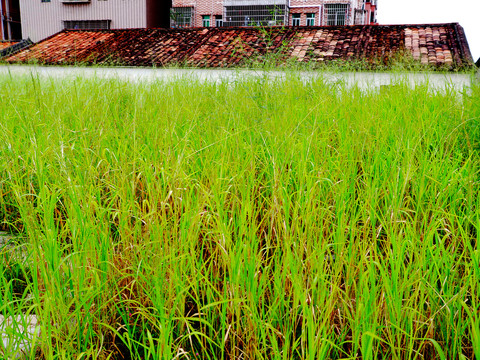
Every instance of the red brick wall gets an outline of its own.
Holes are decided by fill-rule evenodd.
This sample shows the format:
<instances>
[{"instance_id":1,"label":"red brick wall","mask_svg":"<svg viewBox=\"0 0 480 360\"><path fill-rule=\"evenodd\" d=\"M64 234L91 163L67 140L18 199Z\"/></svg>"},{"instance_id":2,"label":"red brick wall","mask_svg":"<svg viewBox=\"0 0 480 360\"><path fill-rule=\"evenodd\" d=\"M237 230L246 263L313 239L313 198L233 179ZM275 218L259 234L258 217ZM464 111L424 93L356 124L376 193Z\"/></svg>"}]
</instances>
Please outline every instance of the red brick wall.
<instances>
[{"instance_id":1,"label":"red brick wall","mask_svg":"<svg viewBox=\"0 0 480 360\"><path fill-rule=\"evenodd\" d=\"M307 13L315 13L315 22L314 26L319 26L321 18L322 7L316 6L308 6L304 4L297 0L296 3L300 3L303 5L293 5L294 1L291 2L289 21L288 25L291 26L292 24L292 14L301 14L300 21L300 26L307 26ZM320 1L316 2L320 4Z\"/></svg>"},{"instance_id":2,"label":"red brick wall","mask_svg":"<svg viewBox=\"0 0 480 360\"><path fill-rule=\"evenodd\" d=\"M215 26L215 15L223 15L223 2L220 0L173 0L172 7L192 7L192 4L194 4L194 16L193 27L202 27L202 16L206 15L210 15L210 26Z\"/></svg>"},{"instance_id":3,"label":"red brick wall","mask_svg":"<svg viewBox=\"0 0 480 360\"><path fill-rule=\"evenodd\" d=\"M353 24L354 18L354 9L361 7L362 1L360 0L290 0L290 14L288 24L290 27L292 24L292 18L291 14L297 13L301 14L300 26L306 26L306 13L315 13L315 26L321 25L325 25L324 12L324 4L335 3L350 3L350 10L348 16L348 24ZM222 0L173 0L173 7L194 7L194 18L193 25L196 27L202 27L202 15L209 15L211 19L211 26L215 26L215 15L223 15L224 9ZM370 18L370 10L365 15L365 24L369 24ZM375 11L375 6L371 6L369 2L367 5L371 11Z\"/></svg>"}]
</instances>

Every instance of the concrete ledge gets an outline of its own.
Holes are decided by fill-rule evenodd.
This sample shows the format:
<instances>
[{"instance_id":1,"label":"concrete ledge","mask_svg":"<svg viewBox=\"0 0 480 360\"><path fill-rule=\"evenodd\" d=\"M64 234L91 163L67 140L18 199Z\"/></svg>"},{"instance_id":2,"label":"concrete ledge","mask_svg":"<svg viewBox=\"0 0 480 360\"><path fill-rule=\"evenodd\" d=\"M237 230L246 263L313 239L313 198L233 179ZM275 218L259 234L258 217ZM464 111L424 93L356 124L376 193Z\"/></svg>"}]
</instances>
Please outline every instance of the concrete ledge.
<instances>
[{"instance_id":1,"label":"concrete ledge","mask_svg":"<svg viewBox=\"0 0 480 360\"><path fill-rule=\"evenodd\" d=\"M357 87L363 90L372 90L399 83L404 83L413 88L424 85L434 90L450 89L460 92L471 86L474 77L470 74L463 73L409 72L354 72L296 71L237 69L162 69L127 67L89 67L55 66L0 65L0 75L15 77L21 76L36 77L44 79L70 80L81 79L108 79L124 81L135 83L149 83L157 81L164 82L180 80L217 83L221 82L234 83L244 80L251 80L257 78L268 80L282 80L291 75L299 78L303 81L308 81L316 79L322 79L328 84L350 87Z\"/></svg>"}]
</instances>

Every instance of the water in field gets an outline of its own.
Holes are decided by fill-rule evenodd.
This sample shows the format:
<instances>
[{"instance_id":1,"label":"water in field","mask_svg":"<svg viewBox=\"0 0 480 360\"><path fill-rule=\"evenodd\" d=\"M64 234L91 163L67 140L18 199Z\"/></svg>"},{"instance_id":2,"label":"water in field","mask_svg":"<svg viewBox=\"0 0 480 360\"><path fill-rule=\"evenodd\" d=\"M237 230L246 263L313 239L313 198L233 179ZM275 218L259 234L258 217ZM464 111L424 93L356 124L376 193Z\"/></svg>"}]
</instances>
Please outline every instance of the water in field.
<instances>
[{"instance_id":1,"label":"water in field","mask_svg":"<svg viewBox=\"0 0 480 360\"><path fill-rule=\"evenodd\" d=\"M9 233L4 231L0 231L0 248L9 243L13 236Z\"/></svg>"},{"instance_id":2,"label":"water in field","mask_svg":"<svg viewBox=\"0 0 480 360\"><path fill-rule=\"evenodd\" d=\"M11 357L14 353L15 358L19 359L28 358L32 350L31 347L40 334L40 326L37 322L37 317L33 315L27 315L24 314L13 317L5 317L0 314L0 333L2 340L2 345L0 348L0 355L2 355L2 346L7 352Z\"/></svg>"},{"instance_id":3,"label":"water in field","mask_svg":"<svg viewBox=\"0 0 480 360\"><path fill-rule=\"evenodd\" d=\"M0 355L2 355L2 349L6 350L8 354L16 354L16 358L25 358L30 351L32 341L34 337L38 337L40 331L40 327L37 323L37 319L35 315L22 314L14 316L5 316L0 313L0 337L2 340L0 347ZM25 255L15 240L15 236L7 232L0 231L0 257L7 269L12 267L12 262L21 261L25 261Z\"/></svg>"}]
</instances>

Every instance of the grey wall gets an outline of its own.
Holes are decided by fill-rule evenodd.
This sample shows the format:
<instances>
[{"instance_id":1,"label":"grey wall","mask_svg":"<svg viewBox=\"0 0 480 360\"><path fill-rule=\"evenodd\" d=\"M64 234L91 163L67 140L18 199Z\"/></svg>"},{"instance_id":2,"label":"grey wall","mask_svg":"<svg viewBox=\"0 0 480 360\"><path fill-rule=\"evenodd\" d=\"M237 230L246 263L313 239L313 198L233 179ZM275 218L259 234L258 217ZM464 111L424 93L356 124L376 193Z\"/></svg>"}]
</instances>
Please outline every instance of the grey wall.
<instances>
[{"instance_id":1,"label":"grey wall","mask_svg":"<svg viewBox=\"0 0 480 360\"><path fill-rule=\"evenodd\" d=\"M60 0L51 0L51 2L41 2L41 0L20 0L20 6L23 38L30 37L32 41L37 42L63 29L63 21L68 20L111 20L111 29L134 28L145 28L147 25L147 15L146 0L92 0L87 3L64 3Z\"/></svg>"}]
</instances>

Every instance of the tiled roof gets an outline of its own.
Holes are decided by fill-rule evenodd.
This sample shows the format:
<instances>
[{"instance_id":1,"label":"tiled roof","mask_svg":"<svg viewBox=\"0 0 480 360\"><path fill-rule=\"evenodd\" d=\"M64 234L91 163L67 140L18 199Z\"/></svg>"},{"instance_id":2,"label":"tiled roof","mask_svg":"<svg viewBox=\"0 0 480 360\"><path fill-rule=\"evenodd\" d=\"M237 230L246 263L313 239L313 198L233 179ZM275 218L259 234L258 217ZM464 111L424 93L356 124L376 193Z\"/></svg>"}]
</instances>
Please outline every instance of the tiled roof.
<instances>
[{"instance_id":1,"label":"tiled roof","mask_svg":"<svg viewBox=\"0 0 480 360\"><path fill-rule=\"evenodd\" d=\"M17 43L17 41L0 41L0 50L2 50Z\"/></svg>"},{"instance_id":2,"label":"tiled roof","mask_svg":"<svg viewBox=\"0 0 480 360\"><path fill-rule=\"evenodd\" d=\"M301 62L339 60L358 60L374 63L388 63L389 59L408 54L422 63L437 66L445 65L452 68L471 66L473 61L463 29L458 23L443 24L350 26L307 27L237 28L152 29L104 30L93 31L65 30L48 38L29 48L7 58L6 62L29 62L34 61L47 64L69 64L76 63L99 64L119 64L133 66L168 66L180 64L201 67L226 67L241 66L256 60L260 61L270 54L281 62L288 59Z\"/></svg>"}]
</instances>

